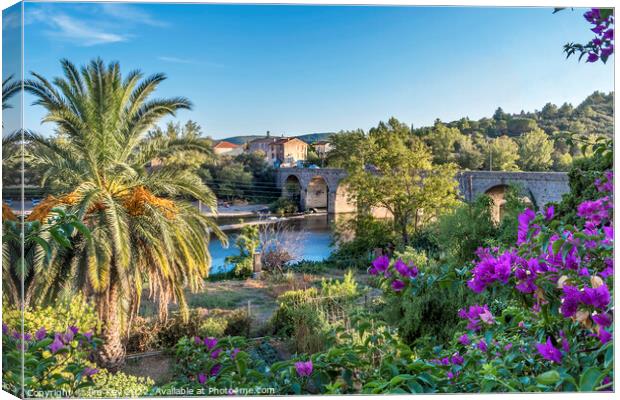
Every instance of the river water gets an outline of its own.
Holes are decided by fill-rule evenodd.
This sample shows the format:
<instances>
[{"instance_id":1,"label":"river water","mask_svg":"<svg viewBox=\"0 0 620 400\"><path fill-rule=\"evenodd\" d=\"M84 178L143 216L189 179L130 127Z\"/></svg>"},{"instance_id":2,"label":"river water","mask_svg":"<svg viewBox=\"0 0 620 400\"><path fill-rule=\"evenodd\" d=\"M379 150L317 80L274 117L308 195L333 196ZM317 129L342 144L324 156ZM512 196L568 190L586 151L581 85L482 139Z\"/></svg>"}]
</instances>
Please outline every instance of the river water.
<instances>
[{"instance_id":1,"label":"river water","mask_svg":"<svg viewBox=\"0 0 620 400\"><path fill-rule=\"evenodd\" d=\"M333 217L326 214L310 214L298 219L294 219L278 222L286 227L282 232L282 237L285 243L293 243L292 246L297 254L295 261L305 260L316 261L320 261L328 257L333 249L331 246L333 238ZM212 257L212 266L211 273L214 274L229 271L233 268L233 265L226 265L225 260L227 256L235 255L239 254L239 249L234 244L238 231L227 231L229 246L226 248L217 238L212 237L209 245L209 249ZM240 219L221 218L217 220L220 226L229 224L238 223ZM245 218L245 222L252 219Z\"/></svg>"}]
</instances>

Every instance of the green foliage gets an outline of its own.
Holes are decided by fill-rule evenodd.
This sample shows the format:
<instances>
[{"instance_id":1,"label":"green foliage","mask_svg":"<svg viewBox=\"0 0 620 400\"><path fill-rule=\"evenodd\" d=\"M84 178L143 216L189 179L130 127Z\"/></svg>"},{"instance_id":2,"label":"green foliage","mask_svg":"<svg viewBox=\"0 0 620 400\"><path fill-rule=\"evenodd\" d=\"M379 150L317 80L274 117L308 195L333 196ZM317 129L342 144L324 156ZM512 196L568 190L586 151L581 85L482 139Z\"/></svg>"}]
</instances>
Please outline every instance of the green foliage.
<instances>
[{"instance_id":1,"label":"green foliage","mask_svg":"<svg viewBox=\"0 0 620 400\"><path fill-rule=\"evenodd\" d=\"M39 220L23 220L11 215L3 216L3 234L2 238L3 256L3 298L14 305L22 304L25 299L27 307L32 298L45 288L57 283L48 281L44 278L50 259L59 252L70 250L73 246L71 242L73 236L81 234L88 240L91 236L90 230L83 224L77 212L73 211L68 211L62 207L53 207L48 214Z\"/></svg>"},{"instance_id":2,"label":"green foliage","mask_svg":"<svg viewBox=\"0 0 620 400\"><path fill-rule=\"evenodd\" d=\"M325 349L329 341L329 331L343 323L346 316L355 300L359 295L359 290L352 271L345 273L344 280L322 280L320 289L312 288L301 290L287 291L278 297L278 308L274 313L270 322L276 334L291 337L294 351L300 353L314 353Z\"/></svg>"},{"instance_id":3,"label":"green foliage","mask_svg":"<svg viewBox=\"0 0 620 400\"><path fill-rule=\"evenodd\" d=\"M103 324L110 328L102 332L104 343L99 355L108 366L115 366L123 360L122 342L123 326L139 309L143 287L150 287L152 296L158 303L160 317L165 317L168 311L168 301L175 299L183 316L187 317L186 289L195 290L201 287L210 269L209 234L215 234L225 241L225 237L214 221L184 199L192 198L201 201L207 208L216 209L216 200L211 190L204 184L196 171L171 163L151 168L153 161L191 150L207 154L211 152L210 146L200 140L190 137L172 139L166 136L150 137L147 132L159 121L181 110L191 108L191 102L184 98L155 99L150 96L166 78L164 74L156 74L144 79L140 71L134 71L122 76L120 64L113 62L107 65L99 58L80 69L67 60L60 61L64 76L49 80L36 73L23 84L25 88L45 110L44 120L53 122L54 130L65 139L61 142L33 133L26 134L26 146L40 166L44 167L46 180L71 212L77 212L91 233L73 236L71 249L53 253L48 266L43 269L37 294L30 301L40 301L56 297L60 291L75 292L83 289L95 292L108 300L95 303ZM46 208L32 210L45 214Z\"/></svg>"},{"instance_id":4,"label":"green foliage","mask_svg":"<svg viewBox=\"0 0 620 400\"><path fill-rule=\"evenodd\" d=\"M468 170L479 170L483 165L485 158L481 148L477 146L470 136L461 135L459 142L457 142L456 158L459 166L463 169Z\"/></svg>"},{"instance_id":5,"label":"green foliage","mask_svg":"<svg viewBox=\"0 0 620 400\"><path fill-rule=\"evenodd\" d=\"M249 277L253 271L253 256L260 244L259 231L259 227L256 225L247 225L242 227L238 235L235 240L235 245L239 250L240 254L226 257L225 262L228 264L234 264L234 275L237 277Z\"/></svg>"},{"instance_id":6,"label":"green foliage","mask_svg":"<svg viewBox=\"0 0 620 400\"><path fill-rule=\"evenodd\" d=\"M209 316L202 321L197 332L199 336L219 337L226 336L247 336L252 326L252 319L246 309L238 309L228 312L213 312L209 314Z\"/></svg>"},{"instance_id":7,"label":"green foliage","mask_svg":"<svg viewBox=\"0 0 620 400\"><path fill-rule=\"evenodd\" d=\"M428 135L424 137L425 141L431 150L433 157L433 162L437 164L451 163L457 161L457 156L456 149L457 143L462 143L464 137L461 133L458 128L450 128L441 123L436 123Z\"/></svg>"},{"instance_id":8,"label":"green foliage","mask_svg":"<svg viewBox=\"0 0 620 400\"><path fill-rule=\"evenodd\" d=\"M97 333L101 331L101 322L96 312L93 304L88 302L87 298L81 293L66 299L58 299L51 305L32 308L26 308L24 311L3 305L2 318L4 323L10 327L18 330L22 323L22 315L23 321L24 331L29 332L33 332L42 327L51 332L57 332L64 331L67 326L74 326L83 327Z\"/></svg>"},{"instance_id":9,"label":"green foliage","mask_svg":"<svg viewBox=\"0 0 620 400\"><path fill-rule=\"evenodd\" d=\"M70 397L75 395L77 391L94 385L92 374L98 371L92 369L92 365L86 358L102 343L98 338L85 336L83 330L74 335L69 329L65 328L55 334L53 330L45 333L40 338L36 336L34 331L21 331L10 330L2 335L2 367L3 389L21 397Z\"/></svg>"},{"instance_id":10,"label":"green foliage","mask_svg":"<svg viewBox=\"0 0 620 400\"><path fill-rule=\"evenodd\" d=\"M595 148L595 152L592 156L575 160L568 174L570 191L568 194L564 195L562 200L558 207L557 213L568 221L576 222L576 209L578 204L588 199L596 199L603 196L598 191L595 184L596 179L600 178L601 174L605 171L613 169L613 141L601 139L594 143ZM580 143L583 145L590 145L591 143L581 138L574 137L568 139L572 142Z\"/></svg>"},{"instance_id":11,"label":"green foliage","mask_svg":"<svg viewBox=\"0 0 620 400\"><path fill-rule=\"evenodd\" d=\"M271 203L269 207L271 212L278 215L283 216L283 215L295 213L299 211L299 207L298 203L291 199L284 197L282 197Z\"/></svg>"},{"instance_id":12,"label":"green foliage","mask_svg":"<svg viewBox=\"0 0 620 400\"><path fill-rule=\"evenodd\" d=\"M517 163L519 159L518 145L513 139L507 136L501 136L492 140L491 140L487 146L485 153L491 155L485 159L485 169L490 169L496 171L518 171L519 169ZM489 163L491 164L489 168Z\"/></svg>"},{"instance_id":13,"label":"green foliage","mask_svg":"<svg viewBox=\"0 0 620 400\"><path fill-rule=\"evenodd\" d=\"M430 155L425 145L418 138L411 135L409 127L392 117L387 123L382 122L375 128L370 129L368 135L352 150L354 154L343 163L348 175L344 180L362 212L368 212L374 207L381 207L386 209L393 215L394 231L398 233L403 244L408 245L411 233L421 228L456 203L457 182L454 178L455 166L451 164L433 165Z\"/></svg>"},{"instance_id":14,"label":"green foliage","mask_svg":"<svg viewBox=\"0 0 620 400\"><path fill-rule=\"evenodd\" d=\"M154 385L152 378L128 375L122 372L111 373L103 369L93 376L93 380L94 386L79 389L75 392L76 397L87 398L121 398L142 397L148 394L151 389Z\"/></svg>"},{"instance_id":15,"label":"green foliage","mask_svg":"<svg viewBox=\"0 0 620 400\"><path fill-rule=\"evenodd\" d=\"M412 289L397 293L386 288L385 303L380 313L390 325L398 328L399 336L407 343L424 343L430 339L434 345L440 345L448 342L454 335L458 328L459 320L457 313L463 304L468 304L478 297L474 295L462 284L461 277L465 272L446 265L439 267L428 265L425 254L408 248L405 252L395 254L395 258L399 258L407 263L411 262L419 268L420 272L412 283Z\"/></svg>"},{"instance_id":16,"label":"green foliage","mask_svg":"<svg viewBox=\"0 0 620 400\"><path fill-rule=\"evenodd\" d=\"M201 324L197 333L201 336L215 337L219 337L224 336L225 331L228 327L228 322L225 318L221 317L207 317Z\"/></svg>"},{"instance_id":17,"label":"green foliage","mask_svg":"<svg viewBox=\"0 0 620 400\"><path fill-rule=\"evenodd\" d=\"M195 122L189 119L182 127L180 123L171 121L167 123L164 130L158 126L149 132L149 137L156 140L181 141L195 141L200 143L210 150L206 151L204 149L196 150L189 149L176 152L172 154L161 157L157 162L165 165L175 165L181 168L185 168L197 171L203 164L213 162L215 157L212 147L213 144L211 139L202 136L202 128Z\"/></svg>"},{"instance_id":18,"label":"green foliage","mask_svg":"<svg viewBox=\"0 0 620 400\"><path fill-rule=\"evenodd\" d=\"M200 329L203 318L203 314L201 310L190 310L189 318L185 318L179 313L175 313L165 321L159 322L153 321L152 324L157 326L157 348L172 348L183 336L192 336L197 335Z\"/></svg>"},{"instance_id":19,"label":"green foliage","mask_svg":"<svg viewBox=\"0 0 620 400\"><path fill-rule=\"evenodd\" d=\"M337 223L334 232L334 240L337 246L327 259L328 264L333 265L338 268L344 269L348 268L367 269L371 259L373 249L378 248L385 248L390 244L396 242L396 237L391 222L386 220L380 220L364 214L357 214L354 219ZM353 232L353 238L349 238Z\"/></svg>"},{"instance_id":20,"label":"green foliage","mask_svg":"<svg viewBox=\"0 0 620 400\"><path fill-rule=\"evenodd\" d=\"M496 238L497 234L497 226L493 223L492 214L493 200L485 194L476 199L471 203L463 203L458 206L450 213L448 213L440 218L433 228L435 229L437 237L437 242L441 244L442 256L450 265L456 266L460 266L472 260L476 249L486 244L488 240Z\"/></svg>"},{"instance_id":21,"label":"green foliage","mask_svg":"<svg viewBox=\"0 0 620 400\"><path fill-rule=\"evenodd\" d=\"M554 146L553 141L549 140L547 135L540 129L535 129L523 134L519 139L519 164L521 169L525 171L547 171L552 165L552 154Z\"/></svg>"}]
</instances>

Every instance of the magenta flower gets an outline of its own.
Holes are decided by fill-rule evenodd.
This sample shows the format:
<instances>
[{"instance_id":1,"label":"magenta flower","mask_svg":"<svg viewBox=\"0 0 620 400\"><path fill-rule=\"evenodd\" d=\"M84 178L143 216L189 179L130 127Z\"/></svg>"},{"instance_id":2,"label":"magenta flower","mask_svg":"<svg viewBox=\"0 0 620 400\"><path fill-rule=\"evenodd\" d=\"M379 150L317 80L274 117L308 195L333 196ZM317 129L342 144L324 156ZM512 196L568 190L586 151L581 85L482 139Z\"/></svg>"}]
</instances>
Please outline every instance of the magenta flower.
<instances>
[{"instance_id":1,"label":"magenta flower","mask_svg":"<svg viewBox=\"0 0 620 400\"><path fill-rule=\"evenodd\" d=\"M545 218L547 221L551 221L554 217L554 206L552 205L550 205L546 208L545 213Z\"/></svg>"},{"instance_id":2,"label":"magenta flower","mask_svg":"<svg viewBox=\"0 0 620 400\"><path fill-rule=\"evenodd\" d=\"M398 259L394 265L394 267L401 276L407 278L416 278L419 272L416 266L412 264L408 265L404 263L401 259Z\"/></svg>"},{"instance_id":3,"label":"magenta flower","mask_svg":"<svg viewBox=\"0 0 620 400\"><path fill-rule=\"evenodd\" d=\"M204 339L204 345L206 346L208 350L212 350L217 344L218 342L219 341L215 338L208 337Z\"/></svg>"},{"instance_id":4,"label":"magenta flower","mask_svg":"<svg viewBox=\"0 0 620 400\"><path fill-rule=\"evenodd\" d=\"M72 335L77 335L79 331L79 330L80 329L75 326L69 326L69 331L70 331L74 334Z\"/></svg>"},{"instance_id":5,"label":"magenta flower","mask_svg":"<svg viewBox=\"0 0 620 400\"><path fill-rule=\"evenodd\" d=\"M87 367L82 372L84 376L89 377L90 377L98 373L98 369L97 368L93 368Z\"/></svg>"},{"instance_id":6,"label":"magenta flower","mask_svg":"<svg viewBox=\"0 0 620 400\"><path fill-rule=\"evenodd\" d=\"M394 291L399 292L405 287L405 283L402 281L398 279L397 279L392 282L391 286Z\"/></svg>"},{"instance_id":7,"label":"magenta flower","mask_svg":"<svg viewBox=\"0 0 620 400\"><path fill-rule=\"evenodd\" d=\"M539 354L545 359L556 363L561 365L562 359L562 355L560 351L554 347L551 341L550 337L548 337L546 343L537 343L536 348Z\"/></svg>"},{"instance_id":8,"label":"magenta flower","mask_svg":"<svg viewBox=\"0 0 620 400\"><path fill-rule=\"evenodd\" d=\"M509 351L513 346L513 344L512 343L508 343L504 346L503 350L504 348L504 351Z\"/></svg>"},{"instance_id":9,"label":"magenta flower","mask_svg":"<svg viewBox=\"0 0 620 400\"><path fill-rule=\"evenodd\" d=\"M91 340L93 336L93 332L92 331L88 331L90 332L87 332L83 334L87 339L89 341Z\"/></svg>"},{"instance_id":10,"label":"magenta flower","mask_svg":"<svg viewBox=\"0 0 620 400\"><path fill-rule=\"evenodd\" d=\"M610 315L608 314L597 314L592 314L592 318L595 323L601 327L604 328L611 326L612 320Z\"/></svg>"},{"instance_id":11,"label":"magenta flower","mask_svg":"<svg viewBox=\"0 0 620 400\"><path fill-rule=\"evenodd\" d=\"M534 220L536 216L534 211L528 208L518 216L518 232L517 245L520 245L526 242L529 231L529 227L530 223Z\"/></svg>"},{"instance_id":12,"label":"magenta flower","mask_svg":"<svg viewBox=\"0 0 620 400\"><path fill-rule=\"evenodd\" d=\"M238 348L234 348L231 352L230 355L231 359L235 359L240 350Z\"/></svg>"},{"instance_id":13,"label":"magenta flower","mask_svg":"<svg viewBox=\"0 0 620 400\"><path fill-rule=\"evenodd\" d=\"M37 341L41 341L42 340L46 337L47 333L45 327L41 327L35 334L34 336Z\"/></svg>"},{"instance_id":14,"label":"magenta flower","mask_svg":"<svg viewBox=\"0 0 620 400\"><path fill-rule=\"evenodd\" d=\"M592 288L586 287L582 294L581 299L584 304L592 306L598 309L606 309L606 308L610 301L610 294L607 286L604 284L596 288Z\"/></svg>"},{"instance_id":15,"label":"magenta flower","mask_svg":"<svg viewBox=\"0 0 620 400\"><path fill-rule=\"evenodd\" d=\"M458 352L453 354L450 360L452 364L462 365L464 361L464 359Z\"/></svg>"},{"instance_id":16,"label":"magenta flower","mask_svg":"<svg viewBox=\"0 0 620 400\"><path fill-rule=\"evenodd\" d=\"M488 350L488 348L487 343L483 340L481 340L477 345L478 349L479 349L483 352L487 352Z\"/></svg>"},{"instance_id":17,"label":"magenta flower","mask_svg":"<svg viewBox=\"0 0 620 400\"><path fill-rule=\"evenodd\" d=\"M612 334L606 330L604 329L600 329L598 335L596 335L602 344L604 344L608 342L612 339Z\"/></svg>"},{"instance_id":18,"label":"magenta flower","mask_svg":"<svg viewBox=\"0 0 620 400\"><path fill-rule=\"evenodd\" d=\"M470 344L471 342L467 334L464 334L458 338L458 342L463 345L466 346Z\"/></svg>"},{"instance_id":19,"label":"magenta flower","mask_svg":"<svg viewBox=\"0 0 620 400\"><path fill-rule=\"evenodd\" d=\"M213 350L213 352L211 354L211 358L216 359L217 359L220 354L222 350L218 348L218 349Z\"/></svg>"},{"instance_id":20,"label":"magenta flower","mask_svg":"<svg viewBox=\"0 0 620 400\"><path fill-rule=\"evenodd\" d=\"M577 206L577 215L590 221L596 225L600 225L603 219L608 218L608 212L604 203L604 199L600 199L592 201L585 201Z\"/></svg>"},{"instance_id":21,"label":"magenta flower","mask_svg":"<svg viewBox=\"0 0 620 400\"><path fill-rule=\"evenodd\" d=\"M222 367L221 364L215 364L211 369L209 373L212 376L216 376L220 371Z\"/></svg>"},{"instance_id":22,"label":"magenta flower","mask_svg":"<svg viewBox=\"0 0 620 400\"><path fill-rule=\"evenodd\" d=\"M54 354L58 352L60 350L65 346L61 339L59 334L56 334L55 337L54 341L48 346L49 350Z\"/></svg>"},{"instance_id":23,"label":"magenta flower","mask_svg":"<svg viewBox=\"0 0 620 400\"><path fill-rule=\"evenodd\" d=\"M197 379L198 377L198 381L201 385L205 384L206 380L207 380L207 376L203 373L199 373Z\"/></svg>"},{"instance_id":24,"label":"magenta flower","mask_svg":"<svg viewBox=\"0 0 620 400\"><path fill-rule=\"evenodd\" d=\"M390 261L388 257L386 256L380 256L373 260L372 263L372 268L369 269L369 273L372 275L377 275L377 274L386 272L389 266Z\"/></svg>"},{"instance_id":25,"label":"magenta flower","mask_svg":"<svg viewBox=\"0 0 620 400\"><path fill-rule=\"evenodd\" d=\"M6 323L2 323L2 331L3 335L8 335L9 333L9 328L7 324Z\"/></svg>"},{"instance_id":26,"label":"magenta flower","mask_svg":"<svg viewBox=\"0 0 620 400\"><path fill-rule=\"evenodd\" d=\"M478 305L474 305L470 306L468 312L465 308L458 311L458 316L463 319L467 319L468 321L467 329L475 331L480 331L481 329L480 323L482 322L488 325L492 325L495 321L493 316L488 308L486 304L482 306Z\"/></svg>"},{"instance_id":27,"label":"magenta flower","mask_svg":"<svg viewBox=\"0 0 620 400\"><path fill-rule=\"evenodd\" d=\"M305 362L296 362L294 365L298 376L303 377L308 377L312 374L313 370L313 366L312 361L309 361Z\"/></svg>"},{"instance_id":28,"label":"magenta flower","mask_svg":"<svg viewBox=\"0 0 620 400\"><path fill-rule=\"evenodd\" d=\"M195 336L194 339L194 343L197 345L199 345L203 343L203 339L198 336Z\"/></svg>"},{"instance_id":29,"label":"magenta flower","mask_svg":"<svg viewBox=\"0 0 620 400\"><path fill-rule=\"evenodd\" d=\"M560 312L566 318L574 316L578 309L581 301L581 293L579 289L573 286L565 285L562 287L563 293L560 298L561 302Z\"/></svg>"},{"instance_id":30,"label":"magenta flower","mask_svg":"<svg viewBox=\"0 0 620 400\"><path fill-rule=\"evenodd\" d=\"M75 335L73 331L74 330L68 329L62 337L62 341L66 344L70 343L74 338Z\"/></svg>"}]
</instances>

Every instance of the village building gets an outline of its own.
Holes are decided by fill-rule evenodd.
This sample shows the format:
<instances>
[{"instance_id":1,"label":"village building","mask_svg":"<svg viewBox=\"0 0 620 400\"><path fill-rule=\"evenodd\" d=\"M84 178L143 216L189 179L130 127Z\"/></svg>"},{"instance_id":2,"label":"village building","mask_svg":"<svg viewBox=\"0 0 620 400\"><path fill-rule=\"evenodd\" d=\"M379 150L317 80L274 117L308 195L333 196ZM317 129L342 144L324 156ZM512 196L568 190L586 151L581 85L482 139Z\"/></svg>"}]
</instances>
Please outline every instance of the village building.
<instances>
[{"instance_id":1,"label":"village building","mask_svg":"<svg viewBox=\"0 0 620 400\"><path fill-rule=\"evenodd\" d=\"M220 155L228 155L232 156L241 154L243 151L243 147L239 145L229 142L225 141L221 141L213 146L214 153L219 156Z\"/></svg>"}]
</instances>

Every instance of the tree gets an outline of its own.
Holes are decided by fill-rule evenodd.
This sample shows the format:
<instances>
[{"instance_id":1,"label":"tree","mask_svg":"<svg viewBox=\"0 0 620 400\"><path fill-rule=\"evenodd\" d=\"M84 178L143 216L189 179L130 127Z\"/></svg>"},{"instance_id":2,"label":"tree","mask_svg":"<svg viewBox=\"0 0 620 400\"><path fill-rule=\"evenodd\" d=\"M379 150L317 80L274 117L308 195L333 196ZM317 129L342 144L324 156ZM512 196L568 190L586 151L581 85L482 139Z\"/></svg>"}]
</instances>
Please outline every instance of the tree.
<instances>
[{"instance_id":1,"label":"tree","mask_svg":"<svg viewBox=\"0 0 620 400\"><path fill-rule=\"evenodd\" d=\"M548 139L548 136L540 129L538 128L522 135L519 140L519 164L522 170L527 171L547 171L551 166L553 161L552 158L552 154L554 147L553 141Z\"/></svg>"},{"instance_id":2,"label":"tree","mask_svg":"<svg viewBox=\"0 0 620 400\"><path fill-rule=\"evenodd\" d=\"M215 157L212 148L212 140L202 136L202 131L200 126L192 120L188 120L182 127L180 123L171 121L167 123L165 130L159 127L157 127L149 132L149 137L154 139L181 140L185 139L202 143L205 149L210 149L210 152L193 150L183 151L178 151L173 154L163 156L159 161L164 164L174 164L183 167L193 169L198 169L205 163L214 161Z\"/></svg>"},{"instance_id":3,"label":"tree","mask_svg":"<svg viewBox=\"0 0 620 400\"><path fill-rule=\"evenodd\" d=\"M470 136L463 135L457 143L457 160L460 167L464 169L473 170L477 170L481 168L484 162L485 157L480 150L476 145Z\"/></svg>"},{"instance_id":4,"label":"tree","mask_svg":"<svg viewBox=\"0 0 620 400\"><path fill-rule=\"evenodd\" d=\"M185 98L151 99L152 92L167 78L161 73L144 78L140 71L133 71L122 77L119 63L105 64L100 58L79 69L68 60L60 60L64 75L51 81L34 72L34 79L25 82L25 87L47 111L42 122L52 122L66 140L58 142L34 133L26 137L39 165L45 168L44 180L52 180L58 191L32 210L28 220L44 220L52 208L61 206L75 212L90 231L91 240L77 234L71 236L71 248L53 253L47 266L36 271L37 277L36 302L43 302L56 298L61 292L72 293L80 290L93 299L103 324L103 343L98 352L99 363L114 370L124 361L125 351L122 343L123 329L137 313L144 287L148 287L150 296L159 303L159 317L165 318L169 302L177 302L182 313L187 317L185 289L198 290L209 271L211 259L208 247L209 233L215 233L224 239L213 220L202 215L197 208L179 198L194 198L215 209L215 197L194 171L171 164L152 169L148 167L152 160L190 151L209 154L210 150L204 142L191 138L148 137L147 133L161 118L175 114L177 110L190 109L191 103Z\"/></svg>"},{"instance_id":5,"label":"tree","mask_svg":"<svg viewBox=\"0 0 620 400\"><path fill-rule=\"evenodd\" d=\"M563 153L554 151L552 155L553 161L553 171L569 171L572 165L573 159L570 153Z\"/></svg>"},{"instance_id":6,"label":"tree","mask_svg":"<svg viewBox=\"0 0 620 400\"><path fill-rule=\"evenodd\" d=\"M387 124L381 121L376 128L372 128L364 139L352 144L352 155L344 164L348 174L345 180L354 196L359 208L384 207L392 213L394 230L400 234L403 244L408 244L411 232L415 232L442 212L456 204L457 184L454 178L455 168L454 164L433 165L429 152L420 139L411 135L409 127L392 117Z\"/></svg>"},{"instance_id":7,"label":"tree","mask_svg":"<svg viewBox=\"0 0 620 400\"><path fill-rule=\"evenodd\" d=\"M13 107L8 102L9 99L21 91L22 85L22 81L17 81L13 79L13 75L11 75L4 80L3 79L2 86L2 110L7 109Z\"/></svg>"},{"instance_id":8,"label":"tree","mask_svg":"<svg viewBox=\"0 0 620 400\"><path fill-rule=\"evenodd\" d=\"M215 176L216 183L213 185L217 187L218 195L229 199L240 198L244 196L245 191L250 191L252 184L252 173L245 170L243 165L235 162L227 164L216 170Z\"/></svg>"},{"instance_id":9,"label":"tree","mask_svg":"<svg viewBox=\"0 0 620 400\"><path fill-rule=\"evenodd\" d=\"M342 168L353 157L360 156L356 153L356 149L360 147L365 142L366 138L365 133L360 129L352 131L341 131L331 137L330 139L332 147L330 151L327 155L326 162L327 166L335 168Z\"/></svg>"},{"instance_id":10,"label":"tree","mask_svg":"<svg viewBox=\"0 0 620 400\"><path fill-rule=\"evenodd\" d=\"M524 133L529 132L533 130L538 128L536 121L532 119L528 118L513 118L508 121L507 125L508 133L514 136L518 136Z\"/></svg>"},{"instance_id":11,"label":"tree","mask_svg":"<svg viewBox=\"0 0 620 400\"><path fill-rule=\"evenodd\" d=\"M517 143L509 137L504 135L490 141L487 145L486 153L491 155L487 158L485 156L485 169L489 169L489 162L491 162L491 170L508 171L517 171L518 169L517 162L519 158Z\"/></svg>"},{"instance_id":12,"label":"tree","mask_svg":"<svg viewBox=\"0 0 620 400\"><path fill-rule=\"evenodd\" d=\"M426 142L429 146L433 155L433 162L440 164L445 163L454 162L457 156L455 152L455 145L461 140L464 135L462 135L458 128L449 128L441 123L436 123L434 127L428 136L426 136Z\"/></svg>"}]
</instances>

